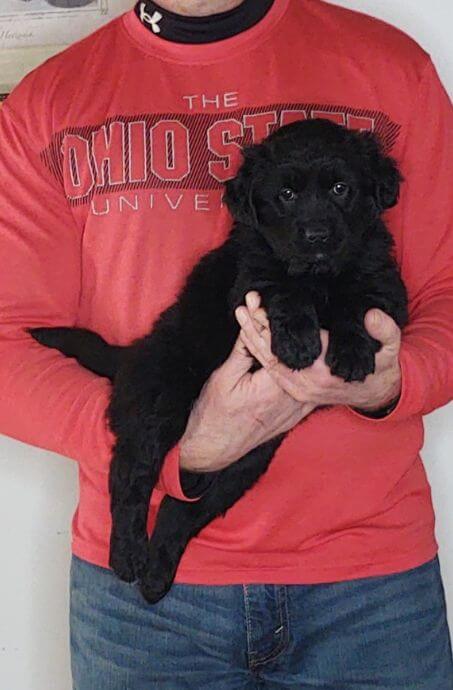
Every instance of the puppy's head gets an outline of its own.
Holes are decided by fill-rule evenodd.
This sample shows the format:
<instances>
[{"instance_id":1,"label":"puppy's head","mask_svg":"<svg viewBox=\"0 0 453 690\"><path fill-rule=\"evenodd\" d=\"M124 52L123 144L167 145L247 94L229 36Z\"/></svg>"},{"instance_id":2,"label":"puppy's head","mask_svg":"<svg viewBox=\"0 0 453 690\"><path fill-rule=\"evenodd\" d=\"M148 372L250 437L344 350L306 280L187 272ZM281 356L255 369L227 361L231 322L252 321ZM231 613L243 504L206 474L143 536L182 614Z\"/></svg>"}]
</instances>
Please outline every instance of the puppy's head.
<instances>
[{"instance_id":1,"label":"puppy's head","mask_svg":"<svg viewBox=\"0 0 453 690\"><path fill-rule=\"evenodd\" d=\"M233 216L241 225L260 232L277 258L285 264L290 275L296 275L309 271L317 273L339 272L359 250L363 243L365 233L374 227L381 213L397 203L401 177L393 159L385 156L377 139L372 134L348 130L326 119L295 122L283 127L259 144L245 149L243 163L236 177L226 183L225 200Z\"/></svg>"}]
</instances>

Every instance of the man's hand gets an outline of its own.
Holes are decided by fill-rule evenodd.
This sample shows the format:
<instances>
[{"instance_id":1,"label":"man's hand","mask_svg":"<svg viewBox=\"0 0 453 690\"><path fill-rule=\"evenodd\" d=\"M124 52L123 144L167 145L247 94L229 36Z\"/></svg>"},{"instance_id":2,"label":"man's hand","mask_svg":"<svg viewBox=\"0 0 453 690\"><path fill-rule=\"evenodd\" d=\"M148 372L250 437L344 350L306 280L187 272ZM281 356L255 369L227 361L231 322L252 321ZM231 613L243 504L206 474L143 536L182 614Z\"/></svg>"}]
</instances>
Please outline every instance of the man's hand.
<instances>
[{"instance_id":1,"label":"man's hand","mask_svg":"<svg viewBox=\"0 0 453 690\"><path fill-rule=\"evenodd\" d=\"M376 366L375 373L367 377L364 382L345 383L342 379L331 375L330 370L325 361L329 337L327 331L321 331L322 351L318 359L308 368L298 371L293 371L278 361L271 351L271 336L266 313L260 306L260 298L257 292L249 292L246 298L247 307L239 307L235 312L242 329L240 338L247 348L269 373L277 384L299 402L316 406L340 404L358 408L366 413L381 409L397 398L401 391L401 372L398 358L401 339L400 329L390 316L378 309L370 309L365 316L365 326L369 334L383 344L376 356Z\"/></svg>"},{"instance_id":2,"label":"man's hand","mask_svg":"<svg viewBox=\"0 0 453 690\"><path fill-rule=\"evenodd\" d=\"M315 406L309 403L302 403L296 400L279 386L264 368L250 374L253 359L239 338L229 357L221 367L214 372L206 383L191 413L185 433L181 439L180 452L180 465L182 469L198 472L209 472L221 470L234 462L259 445L291 429L313 410Z\"/></svg>"}]
</instances>

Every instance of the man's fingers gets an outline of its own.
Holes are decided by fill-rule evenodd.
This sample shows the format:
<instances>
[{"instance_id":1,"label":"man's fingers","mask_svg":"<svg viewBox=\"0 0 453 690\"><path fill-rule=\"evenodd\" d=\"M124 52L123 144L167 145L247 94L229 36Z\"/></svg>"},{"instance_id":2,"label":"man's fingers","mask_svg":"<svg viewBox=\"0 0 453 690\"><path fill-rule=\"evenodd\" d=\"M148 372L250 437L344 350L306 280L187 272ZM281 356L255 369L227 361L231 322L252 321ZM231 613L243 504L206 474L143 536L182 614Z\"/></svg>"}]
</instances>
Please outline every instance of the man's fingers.
<instances>
[{"instance_id":1,"label":"man's fingers","mask_svg":"<svg viewBox=\"0 0 453 690\"><path fill-rule=\"evenodd\" d=\"M242 343L250 354L252 356L257 360L259 361L262 366L264 366L264 362L260 360L260 353L258 352L257 351L255 355L255 348L253 344L248 338L244 331L242 329L240 333L240 338Z\"/></svg>"},{"instance_id":2,"label":"man's fingers","mask_svg":"<svg viewBox=\"0 0 453 690\"><path fill-rule=\"evenodd\" d=\"M251 353L261 362L264 367L276 359L271 350L271 337L269 329L265 328L259 332L257 326L245 307L240 307L236 309L236 317L247 340L248 344L247 346Z\"/></svg>"},{"instance_id":3,"label":"man's fingers","mask_svg":"<svg viewBox=\"0 0 453 690\"><path fill-rule=\"evenodd\" d=\"M324 363L327 352L329 343L329 334L327 330L321 329L320 332L321 347L322 349L319 357L320 361L321 359Z\"/></svg>"},{"instance_id":4,"label":"man's fingers","mask_svg":"<svg viewBox=\"0 0 453 690\"><path fill-rule=\"evenodd\" d=\"M261 301L260 295L257 292L253 291L248 293L245 298L247 308L251 318L254 320L259 327L258 329L259 331L265 328L269 328L269 323L266 312L260 305Z\"/></svg>"},{"instance_id":5,"label":"man's fingers","mask_svg":"<svg viewBox=\"0 0 453 690\"><path fill-rule=\"evenodd\" d=\"M248 309L252 312L256 311L260 307L261 299L259 293L255 291L251 291L246 294L245 301Z\"/></svg>"},{"instance_id":6,"label":"man's fingers","mask_svg":"<svg viewBox=\"0 0 453 690\"><path fill-rule=\"evenodd\" d=\"M253 320L260 331L264 329L270 330L269 322L266 313L264 309L260 308L253 312L252 316Z\"/></svg>"},{"instance_id":7,"label":"man's fingers","mask_svg":"<svg viewBox=\"0 0 453 690\"><path fill-rule=\"evenodd\" d=\"M370 309L365 316L365 328L372 337L381 342L384 348L394 349L396 353L399 349L401 337L401 332L398 326L390 316L381 310L377 309Z\"/></svg>"},{"instance_id":8,"label":"man's fingers","mask_svg":"<svg viewBox=\"0 0 453 690\"><path fill-rule=\"evenodd\" d=\"M306 402L305 400L303 388L301 385L300 376L300 372L294 372L276 359L271 365L266 367L269 374L278 386L294 399L300 402ZM297 375L298 380L295 379Z\"/></svg>"},{"instance_id":9,"label":"man's fingers","mask_svg":"<svg viewBox=\"0 0 453 690\"><path fill-rule=\"evenodd\" d=\"M238 337L229 356L222 366L223 371L228 381L228 385L233 389L236 384L250 369L253 362L253 358L248 349L242 341L240 337Z\"/></svg>"},{"instance_id":10,"label":"man's fingers","mask_svg":"<svg viewBox=\"0 0 453 690\"><path fill-rule=\"evenodd\" d=\"M240 338L242 342L245 346L248 351L254 358L260 362L263 367L269 367L269 358L273 356L273 354L269 357L267 347L257 347L255 342L249 338L246 332L242 329L240 333ZM263 354L263 350L264 350L266 354Z\"/></svg>"}]
</instances>

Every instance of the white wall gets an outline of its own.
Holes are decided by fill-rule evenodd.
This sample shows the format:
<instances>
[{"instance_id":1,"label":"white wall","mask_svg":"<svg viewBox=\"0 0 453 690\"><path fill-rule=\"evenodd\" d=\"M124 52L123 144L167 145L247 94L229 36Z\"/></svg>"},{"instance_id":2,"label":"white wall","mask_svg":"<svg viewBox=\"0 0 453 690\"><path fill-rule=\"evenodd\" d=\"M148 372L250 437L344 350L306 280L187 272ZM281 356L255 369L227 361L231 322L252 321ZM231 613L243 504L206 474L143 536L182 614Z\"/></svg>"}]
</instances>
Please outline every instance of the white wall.
<instances>
[{"instance_id":1,"label":"white wall","mask_svg":"<svg viewBox=\"0 0 453 690\"><path fill-rule=\"evenodd\" d=\"M1 690L71 690L67 638L69 546L70 542L69 527L77 496L77 479L75 463L0 436L0 536L2 563L0 571L0 684ZM450 0L338 0L338 4L378 16L398 26L412 35L431 53L448 88L453 94L453 52L451 46L451 33L453 25L453 6ZM443 572L453 629L453 538L450 527L453 523L453 406L451 405L427 417L427 439L423 455L432 485L437 515L437 530Z\"/></svg>"}]
</instances>

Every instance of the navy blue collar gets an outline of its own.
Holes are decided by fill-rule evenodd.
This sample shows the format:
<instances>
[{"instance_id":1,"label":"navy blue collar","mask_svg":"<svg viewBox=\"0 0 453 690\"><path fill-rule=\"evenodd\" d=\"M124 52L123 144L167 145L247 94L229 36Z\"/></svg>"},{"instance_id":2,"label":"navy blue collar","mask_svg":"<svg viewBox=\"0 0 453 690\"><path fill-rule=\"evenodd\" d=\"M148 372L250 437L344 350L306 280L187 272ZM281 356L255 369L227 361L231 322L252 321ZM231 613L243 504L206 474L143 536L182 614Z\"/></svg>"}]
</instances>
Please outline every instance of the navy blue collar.
<instances>
[{"instance_id":1,"label":"navy blue collar","mask_svg":"<svg viewBox=\"0 0 453 690\"><path fill-rule=\"evenodd\" d=\"M267 13L275 0L245 0L237 7L225 12L203 17L194 17L176 14L160 7L157 3L150 0L138 1L135 7L135 12L144 26L162 39L178 43L193 44L210 43L230 38L250 28L259 22Z\"/></svg>"}]
</instances>

